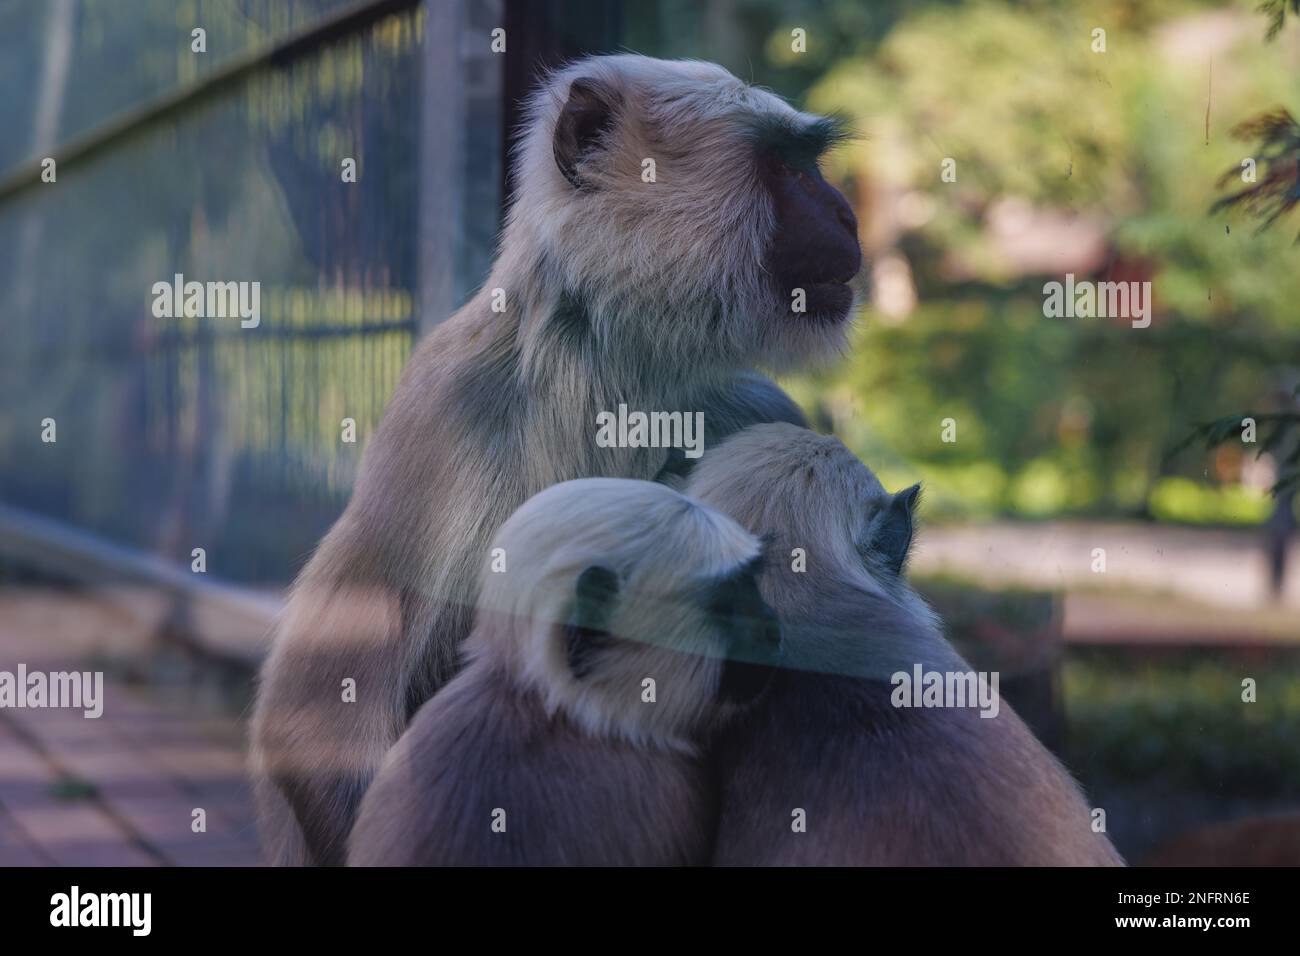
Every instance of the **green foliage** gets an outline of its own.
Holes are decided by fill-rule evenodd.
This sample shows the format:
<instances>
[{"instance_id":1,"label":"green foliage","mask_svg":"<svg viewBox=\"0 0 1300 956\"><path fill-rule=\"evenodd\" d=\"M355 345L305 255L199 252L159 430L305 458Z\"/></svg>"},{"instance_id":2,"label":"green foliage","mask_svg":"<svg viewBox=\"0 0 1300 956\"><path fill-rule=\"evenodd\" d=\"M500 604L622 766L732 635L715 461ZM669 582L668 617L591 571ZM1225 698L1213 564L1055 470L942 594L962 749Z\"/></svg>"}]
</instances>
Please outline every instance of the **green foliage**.
<instances>
[{"instance_id":1,"label":"green foliage","mask_svg":"<svg viewBox=\"0 0 1300 956\"><path fill-rule=\"evenodd\" d=\"M1265 406L1300 357L1300 270L1286 267L1295 254L1288 235L1236 227L1254 210L1288 201L1277 191L1215 205L1217 179L1242 169L1242 148L1222 124L1294 95L1292 37L1264 45L1252 13L1183 0L1136 5L1098 1L1073 4L985 0L955 8L925 4L900 19L871 52L838 62L809 94L812 108L848 115L862 136L833 156L827 171L846 183L871 231L876 213L898 203L914 212L886 244L907 260L920 306L896 325L870 311L846 368L804 381L802 395L826 406L837 431L864 456L874 453L909 479L926 478L937 514L1109 512L1170 516L1202 502L1209 514L1232 522L1258 514L1258 498L1235 487L1237 472L1178 445L1195 423L1216 420L1228 409ZM1042 284L1066 272L1019 266L991 236L993 216L1010 203L1029 214L1087 225L1104 243L1101 270L1152 282L1156 315L1147 330L1102 320L1045 318ZM1284 166L1297 134L1280 120L1270 126L1247 126L1238 133L1263 135L1270 145L1257 155L1262 181ZM957 420L958 442L940 442L940 421ZM943 182L940 163L956 160L957 182ZM1078 253L1069 234L1058 248L1068 262ZM1105 28L1106 52L1094 52L1094 28Z\"/></svg>"},{"instance_id":2,"label":"green foliage","mask_svg":"<svg viewBox=\"0 0 1300 956\"><path fill-rule=\"evenodd\" d=\"M1196 419L1209 419L1219 411L1224 393L1252 393L1268 363L1245 343L1235 348L1222 332L1196 325L1154 327L1139 337L1122 327L1043 320L1038 290L923 305L901 325L867 324L846 361L821 375L789 383L799 401L824 408L835 431L879 472L889 488L925 479L929 517L989 517L1003 512L1039 517L1062 513L1188 515L1187 507L1170 507L1168 489L1153 498L1170 472L1198 480L1199 495L1175 494L1176 505L1205 503L1207 515L1228 523L1258 520L1261 500L1239 488L1221 493L1203 483L1205 467L1198 455L1167 455ZM942 442L944 419L956 420L956 442Z\"/></svg>"},{"instance_id":3,"label":"green foliage","mask_svg":"<svg viewBox=\"0 0 1300 956\"><path fill-rule=\"evenodd\" d=\"M1260 4L1258 9L1268 17L1269 23L1266 37L1271 40L1282 30L1285 24L1288 6L1293 15L1300 16L1300 0L1265 0Z\"/></svg>"},{"instance_id":4,"label":"green foliage","mask_svg":"<svg viewBox=\"0 0 1300 956\"><path fill-rule=\"evenodd\" d=\"M718 62L742 78L769 87L797 101L837 63L849 57L870 55L891 27L918 5L915 0L736 0L702 3L697 0L623 0L624 44L628 49L664 58L695 57ZM803 29L806 43L802 53L793 49L792 30ZM933 5L942 8L955 5L960 0L936 0Z\"/></svg>"},{"instance_id":5,"label":"green foliage","mask_svg":"<svg viewBox=\"0 0 1300 956\"><path fill-rule=\"evenodd\" d=\"M1261 221L1259 231L1265 230L1300 202L1300 126L1286 109L1273 109L1239 124L1232 132L1240 140L1259 140L1258 160L1264 167L1263 175L1252 184L1217 201L1212 208L1216 211L1240 207ZM1241 173L1241 169L1235 166L1228 169L1218 181L1218 186L1223 189Z\"/></svg>"},{"instance_id":6,"label":"green foliage","mask_svg":"<svg viewBox=\"0 0 1300 956\"><path fill-rule=\"evenodd\" d=\"M1267 519L1270 511L1270 500L1260 493L1235 485L1212 487L1182 477L1167 477L1156 482L1149 495L1149 508L1154 519L1175 523L1230 525L1258 525Z\"/></svg>"},{"instance_id":7,"label":"green foliage","mask_svg":"<svg viewBox=\"0 0 1300 956\"><path fill-rule=\"evenodd\" d=\"M1262 438L1258 443L1257 458L1267 453L1276 453L1280 460L1279 476L1271 490L1277 496L1300 486L1300 441L1293 441L1292 437L1300 434L1300 412L1287 411L1275 412L1247 412L1225 416L1199 425L1173 449L1175 453L1200 441L1208 450L1240 439L1243 425L1247 419L1253 420ZM1294 393L1300 399L1300 386Z\"/></svg>"},{"instance_id":8,"label":"green foliage","mask_svg":"<svg viewBox=\"0 0 1300 956\"><path fill-rule=\"evenodd\" d=\"M1247 664L1193 656L1136 666L1127 658L1091 658L1067 661L1062 677L1069 732L1070 764L1085 780L1147 784L1213 792L1218 795L1300 797L1300 752L1294 744L1300 731L1300 664L1291 657ZM1250 676L1257 681L1257 702L1242 702L1242 678Z\"/></svg>"}]
</instances>

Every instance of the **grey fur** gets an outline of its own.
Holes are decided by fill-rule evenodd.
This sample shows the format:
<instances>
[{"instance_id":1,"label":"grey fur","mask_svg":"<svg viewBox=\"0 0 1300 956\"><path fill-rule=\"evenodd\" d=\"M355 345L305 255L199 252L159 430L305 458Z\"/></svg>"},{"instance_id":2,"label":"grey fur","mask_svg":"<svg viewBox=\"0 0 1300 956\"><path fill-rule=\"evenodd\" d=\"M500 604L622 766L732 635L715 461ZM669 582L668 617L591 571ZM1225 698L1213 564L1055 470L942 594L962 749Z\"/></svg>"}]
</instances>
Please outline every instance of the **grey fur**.
<instances>
[{"instance_id":1,"label":"grey fur","mask_svg":"<svg viewBox=\"0 0 1300 956\"><path fill-rule=\"evenodd\" d=\"M689 865L708 863L715 800L706 766L699 757L621 740L597 741L562 714L548 716L538 691L520 689L507 673L490 666L470 666L421 709L389 755L363 800L350 840L349 866L523 865ZM506 810L506 832L491 831L492 811Z\"/></svg>"},{"instance_id":2,"label":"grey fur","mask_svg":"<svg viewBox=\"0 0 1300 956\"><path fill-rule=\"evenodd\" d=\"M482 608L465 646L470 664L422 708L389 754L363 800L349 843L352 865L682 865L708 862L716 795L696 744L736 710L720 696L725 659L737 632L710 616L702 586L757 561L761 544L727 518L660 485L615 479L589 479L556 485L531 499L505 523L493 543L509 554L510 571L483 573ZM599 617L595 648L580 670L573 667L569 630L578 584L594 568L619 585L605 590ZM644 678L654 678L657 698L651 703L641 698ZM492 830L493 812L504 811L505 832Z\"/></svg>"},{"instance_id":3,"label":"grey fur","mask_svg":"<svg viewBox=\"0 0 1300 956\"><path fill-rule=\"evenodd\" d=\"M706 63L660 61L631 55L585 59L554 74L532 100L530 124L517 154L518 188L497 262L483 290L418 345L365 457L352 500L296 581L263 671L252 726L252 763L262 834L273 863L339 863L359 798L411 714L456 672L478 592L474 573L495 529L528 496L558 481L587 476L655 477L664 463L661 449L598 448L594 440L595 413L618 408L704 411L707 446L746 424L775 419L803 423L797 407L751 366L786 366L833 354L845 341L844 323L800 323L763 271L763 251L774 226L771 204L751 166L754 119L776 114L795 124L816 119ZM582 76L619 91L619 111L606 149L579 162L580 190L556 168L552 133L570 83ZM658 183L641 181L641 158L658 158ZM356 680L356 703L340 701L343 679ZM506 313L491 311L494 287L506 290Z\"/></svg>"},{"instance_id":4,"label":"grey fur","mask_svg":"<svg viewBox=\"0 0 1300 956\"><path fill-rule=\"evenodd\" d=\"M974 708L903 709L892 706L890 675L921 663L926 670L970 671L943 637L937 618L901 577L890 574L866 556L875 517L891 500L874 475L835 440L787 425L757 425L706 454L688 481L687 494L730 514L755 534L772 535L769 564L759 583L764 597L782 619L787 666L777 673L767 697L720 741L715 755L723 786L715 865L1123 865L1106 835L1092 832L1089 809L1068 773L1003 701L997 717L984 719ZM788 556L796 546L807 550L807 572L792 572ZM794 832L792 812L806 812L806 832Z\"/></svg>"}]
</instances>

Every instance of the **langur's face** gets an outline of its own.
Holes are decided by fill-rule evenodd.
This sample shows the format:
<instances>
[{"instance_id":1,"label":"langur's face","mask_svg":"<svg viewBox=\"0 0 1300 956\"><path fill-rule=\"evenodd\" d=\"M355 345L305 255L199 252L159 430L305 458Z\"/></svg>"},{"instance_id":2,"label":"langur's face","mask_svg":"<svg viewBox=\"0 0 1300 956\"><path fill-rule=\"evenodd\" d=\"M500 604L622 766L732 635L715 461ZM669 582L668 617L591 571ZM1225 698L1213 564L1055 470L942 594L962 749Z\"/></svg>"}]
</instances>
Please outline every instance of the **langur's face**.
<instances>
[{"instance_id":1,"label":"langur's face","mask_svg":"<svg viewBox=\"0 0 1300 956\"><path fill-rule=\"evenodd\" d=\"M759 179L773 206L773 225L764 256L764 271L770 276L773 293L788 312L790 322L841 323L848 317L854 297L850 284L862 265L856 218L847 200L822 177L818 160L842 135L836 122L802 113L789 115L774 112L754 119L754 159Z\"/></svg>"},{"instance_id":2,"label":"langur's face","mask_svg":"<svg viewBox=\"0 0 1300 956\"><path fill-rule=\"evenodd\" d=\"M567 221L552 237L564 246L554 257L568 264L571 284L585 287L594 321L618 322L630 313L642 327L609 329L632 342L640 330L652 348L693 351L692 358L718 357L781 367L832 351L842 344L855 297L850 284L862 264L856 218L847 200L822 178L818 159L843 136L835 121L795 110L771 93L748 86L715 65L610 56L579 65L567 84L554 135L553 158L568 194Z\"/></svg>"}]
</instances>

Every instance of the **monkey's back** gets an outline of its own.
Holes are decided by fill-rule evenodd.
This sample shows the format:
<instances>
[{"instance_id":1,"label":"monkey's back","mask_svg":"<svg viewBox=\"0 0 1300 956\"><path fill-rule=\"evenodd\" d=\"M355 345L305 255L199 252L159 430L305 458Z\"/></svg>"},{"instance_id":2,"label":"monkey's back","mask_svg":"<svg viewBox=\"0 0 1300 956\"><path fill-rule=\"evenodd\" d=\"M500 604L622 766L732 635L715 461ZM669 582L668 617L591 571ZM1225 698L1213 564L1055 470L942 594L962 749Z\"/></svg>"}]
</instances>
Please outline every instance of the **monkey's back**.
<instances>
[{"instance_id":1,"label":"monkey's back","mask_svg":"<svg viewBox=\"0 0 1300 956\"><path fill-rule=\"evenodd\" d=\"M562 715L548 716L537 693L520 691L500 670L480 662L463 672L422 708L388 756L365 797L349 841L351 865L426 866L448 865L601 866L702 864L708 861L714 807L705 769L697 759L664 750L590 736Z\"/></svg>"},{"instance_id":2,"label":"monkey's back","mask_svg":"<svg viewBox=\"0 0 1300 956\"><path fill-rule=\"evenodd\" d=\"M881 681L789 670L780 672L767 697L754 714L721 743L717 755L723 785L714 865L934 865L939 866L1118 865L1122 862L1105 836L1091 831L1089 812L1069 775L1003 701L997 717L983 719L976 708L895 708L890 702L891 684ZM795 832L795 810L804 810L804 832Z\"/></svg>"}]
</instances>

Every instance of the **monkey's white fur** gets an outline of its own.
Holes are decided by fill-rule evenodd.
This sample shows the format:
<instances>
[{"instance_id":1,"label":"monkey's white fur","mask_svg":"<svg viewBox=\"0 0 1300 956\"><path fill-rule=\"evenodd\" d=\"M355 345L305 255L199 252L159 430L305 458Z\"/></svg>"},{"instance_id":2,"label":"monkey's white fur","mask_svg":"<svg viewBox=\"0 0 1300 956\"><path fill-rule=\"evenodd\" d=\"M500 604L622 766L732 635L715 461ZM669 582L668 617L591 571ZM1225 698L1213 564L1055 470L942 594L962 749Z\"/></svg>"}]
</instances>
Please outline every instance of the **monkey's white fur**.
<instances>
[{"instance_id":1,"label":"monkey's white fur","mask_svg":"<svg viewBox=\"0 0 1300 956\"><path fill-rule=\"evenodd\" d=\"M637 744L664 745L692 752L695 738L711 724L724 653L716 627L705 618L694 590L758 557L761 544L731 519L658 483L599 477L565 482L536 494L505 522L492 544L506 553L508 573L483 572L479 615L499 622L497 626L476 627L465 644L468 661L491 659L524 686L541 694L551 715L562 710L594 736L621 736ZM574 583L585 568L595 563L616 572L622 585L608 629L616 638L617 652L607 655L595 673L579 680L570 669L559 635L572 605ZM641 680L654 677L657 698L653 706L640 700Z\"/></svg>"},{"instance_id":2,"label":"monkey's white fur","mask_svg":"<svg viewBox=\"0 0 1300 956\"><path fill-rule=\"evenodd\" d=\"M466 646L466 667L420 710L387 756L363 800L348 844L350 865L697 865L708 861L715 796L711 772L696 748L732 711L719 692L728 636L707 608L708 584L750 565L762 546L730 519L659 484L616 478L564 482L535 495L509 518L492 543L506 553L506 572L483 568L481 606ZM594 565L618 575L618 592L608 597L600 635L579 638L596 642L580 676L573 671L569 632L580 575ZM509 820L500 833L488 827L492 816L504 812ZM655 680L655 700L643 700L643 680Z\"/></svg>"},{"instance_id":3,"label":"monkey's white fur","mask_svg":"<svg viewBox=\"0 0 1300 956\"><path fill-rule=\"evenodd\" d=\"M529 102L528 132L518 147L518 199L509 211L503 254L485 288L501 287L519 295L528 372L553 378L545 323L527 321L553 313L558 288L582 289L602 356L632 364L612 372L634 381L663 356L675 357L689 379L693 357L703 354L733 365L759 364L776 370L834 353L844 343L845 325L791 322L788 300L773 297L762 283L764 248L774 229L772 201L756 173L752 135L755 120L775 117L797 128L819 118L796 110L771 92L749 86L715 64L699 61L664 61L631 54L584 59L555 72ZM571 81L579 77L593 77L621 94L614 148L596 153L580 171L593 188L575 191L552 159L553 130ZM539 282L517 284L538 260L546 265ZM656 182L643 182L643 160L655 161Z\"/></svg>"},{"instance_id":4,"label":"monkey's white fur","mask_svg":"<svg viewBox=\"0 0 1300 956\"><path fill-rule=\"evenodd\" d=\"M964 670L961 658L943 637L938 617L914 590L877 572L863 557L892 497L873 474L837 439L784 423L753 426L727 439L693 471L685 490L690 496L728 513L744 526L767 537L773 568L763 576L763 592L784 620L813 619L825 612L826 593L838 589L856 592L894 608L903 626L872 631L870 640L854 640L852 633L810 629L798 641L786 641L782 655L788 667L883 679L920 663L932 670ZM803 551L805 570L797 573L789 570L794 549Z\"/></svg>"}]
</instances>

